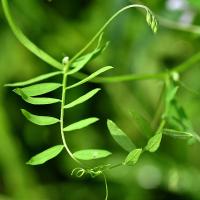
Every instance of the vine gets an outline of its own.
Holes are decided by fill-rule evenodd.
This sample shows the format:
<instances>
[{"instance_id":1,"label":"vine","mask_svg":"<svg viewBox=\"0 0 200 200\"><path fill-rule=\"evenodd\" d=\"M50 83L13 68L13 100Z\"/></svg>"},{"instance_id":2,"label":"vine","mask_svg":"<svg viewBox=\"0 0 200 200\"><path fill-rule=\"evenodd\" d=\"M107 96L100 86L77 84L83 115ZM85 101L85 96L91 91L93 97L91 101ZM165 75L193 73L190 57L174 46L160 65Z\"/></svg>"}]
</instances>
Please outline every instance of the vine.
<instances>
[{"instance_id":1,"label":"vine","mask_svg":"<svg viewBox=\"0 0 200 200\"><path fill-rule=\"evenodd\" d=\"M169 71L156 74L127 75L112 77L98 77L98 76L114 67L109 66L103 67L88 76L79 71L84 67L93 59L100 55L108 46L108 42L102 45L103 32L112 21L120 14L130 8L143 8L146 12L146 19L147 23L155 34L157 31L158 23L151 10L145 6L136 4L127 6L118 11L110 18L107 21L87 44L72 58L64 57L61 63L39 48L25 36L15 23L12 17L9 9L7 0L2 0L3 10L7 20L13 32L19 41L30 51L51 66L57 69L57 71L41 75L26 81L9 84L5 86L16 87L13 91L21 97L27 103L35 105L47 105L56 103L60 103L60 119L49 116L41 116L33 114L23 108L21 110L26 119L35 124L42 126L50 125L60 123L60 132L62 143L52 147L32 157L26 164L37 165L42 164L60 154L64 148L67 153L76 163L78 167L72 170L71 174L79 178L87 174L94 178L102 174L104 179L106 192L105 199L108 200L108 190L107 181L105 173L114 168L126 165L135 165L138 161L141 155L145 152L153 153L159 148L163 135L171 136L175 138L186 139L190 141L196 141L200 142L199 136L194 130L183 108L177 103L176 96L178 90L179 78L179 73L183 72L200 59L199 53L187 61ZM81 161L93 160L106 157L111 155L110 151L102 149L86 149L73 152L69 149L65 136L66 132L82 129L97 122L99 119L95 117L86 118L66 126L65 123L65 110L83 103L91 98L100 91L100 88L93 89L70 103L66 103L67 91L91 81L103 83L116 82L135 80L144 80L147 79L161 79L164 83L164 94L161 99L164 99L164 108L160 119L160 123L154 131L143 116L135 112L132 113L134 120L138 121L138 126L146 136L147 142L144 147L137 147L129 137L111 120L107 120L107 126L110 133L113 138L127 153L125 159L120 163L111 165L111 164L90 167ZM60 87L62 91L60 98L41 97L41 95L45 95L52 91L59 89ZM43 82L54 76L62 76L62 83L48 82ZM82 55L97 39L98 43L96 48L92 52ZM81 80L69 86L67 81L69 75Z\"/></svg>"}]
</instances>

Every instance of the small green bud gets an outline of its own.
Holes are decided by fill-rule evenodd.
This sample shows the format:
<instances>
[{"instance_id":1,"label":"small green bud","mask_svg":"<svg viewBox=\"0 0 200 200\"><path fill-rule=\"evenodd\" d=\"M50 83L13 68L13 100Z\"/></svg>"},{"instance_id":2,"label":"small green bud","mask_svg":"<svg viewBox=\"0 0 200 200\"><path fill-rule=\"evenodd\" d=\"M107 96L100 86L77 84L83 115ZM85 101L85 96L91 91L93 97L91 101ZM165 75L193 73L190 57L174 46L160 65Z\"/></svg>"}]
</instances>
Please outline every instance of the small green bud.
<instances>
[{"instance_id":1,"label":"small green bud","mask_svg":"<svg viewBox=\"0 0 200 200\"><path fill-rule=\"evenodd\" d=\"M66 65L69 61L69 57L67 56L65 57L64 57L62 61L63 65Z\"/></svg>"},{"instance_id":2,"label":"small green bud","mask_svg":"<svg viewBox=\"0 0 200 200\"><path fill-rule=\"evenodd\" d=\"M147 10L146 19L146 20L149 26L151 25L151 21L152 19L151 15Z\"/></svg>"},{"instance_id":3,"label":"small green bud","mask_svg":"<svg viewBox=\"0 0 200 200\"><path fill-rule=\"evenodd\" d=\"M176 82L179 81L180 77L179 73L177 72L172 72L171 77L172 75L172 79Z\"/></svg>"}]
</instances>

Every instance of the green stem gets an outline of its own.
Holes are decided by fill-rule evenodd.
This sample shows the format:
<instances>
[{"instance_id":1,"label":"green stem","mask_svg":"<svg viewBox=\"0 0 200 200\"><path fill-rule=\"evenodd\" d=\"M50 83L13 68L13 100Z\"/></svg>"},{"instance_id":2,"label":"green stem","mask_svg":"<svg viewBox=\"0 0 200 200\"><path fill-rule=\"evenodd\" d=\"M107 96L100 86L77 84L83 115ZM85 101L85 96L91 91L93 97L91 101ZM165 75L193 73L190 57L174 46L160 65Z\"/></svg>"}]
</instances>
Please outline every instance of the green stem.
<instances>
[{"instance_id":1,"label":"green stem","mask_svg":"<svg viewBox=\"0 0 200 200\"><path fill-rule=\"evenodd\" d=\"M200 34L200 27L196 25L189 25L191 24L186 25L185 23L176 22L165 18L161 16L157 16L158 20L159 20L159 24L164 27L167 27L168 28L177 30L187 32L196 34Z\"/></svg>"},{"instance_id":2,"label":"green stem","mask_svg":"<svg viewBox=\"0 0 200 200\"><path fill-rule=\"evenodd\" d=\"M105 187L106 193L105 200L109 199L108 198L108 185L106 177L104 173L102 173L103 177L104 177Z\"/></svg>"},{"instance_id":3,"label":"green stem","mask_svg":"<svg viewBox=\"0 0 200 200\"><path fill-rule=\"evenodd\" d=\"M63 68L63 65L52 57L45 52L39 48L32 42L28 39L18 27L15 23L11 15L7 0L2 0L2 5L5 16L11 29L16 37L21 43L23 45L34 54L42 60L54 67L60 70L64 69Z\"/></svg>"},{"instance_id":4,"label":"green stem","mask_svg":"<svg viewBox=\"0 0 200 200\"><path fill-rule=\"evenodd\" d=\"M123 82L136 80L140 80L157 79L164 79L165 75L164 71L163 73L151 74L141 74L123 75L119 76L103 77L98 77L91 80L90 82L99 83L106 83ZM79 79L83 79L89 76L83 73L79 72L75 74L73 74L73 77Z\"/></svg>"},{"instance_id":5,"label":"green stem","mask_svg":"<svg viewBox=\"0 0 200 200\"><path fill-rule=\"evenodd\" d=\"M197 53L187 60L181 64L171 70L171 72L175 72L173 71L180 73L184 72L185 71L191 67L195 65L194 64L200 61L200 52Z\"/></svg>"},{"instance_id":6,"label":"green stem","mask_svg":"<svg viewBox=\"0 0 200 200\"><path fill-rule=\"evenodd\" d=\"M146 12L150 11L147 7L142 5L136 4L132 5L130 5L125 7L121 9L117 12L110 18L107 21L94 36L78 53L71 59L71 63L72 62L77 58L86 50L90 47L93 43L102 33L113 20L120 14L126 10L132 8L142 8L146 10Z\"/></svg>"},{"instance_id":7,"label":"green stem","mask_svg":"<svg viewBox=\"0 0 200 200\"><path fill-rule=\"evenodd\" d=\"M69 67L69 63L68 63L65 65L64 66L63 80L62 85L62 96L60 116L60 126L62 141L65 148L67 152L74 161L80 165L82 165L82 163L74 157L74 156L70 150L67 144L65 139L64 128L64 110L66 94L66 90L65 87L66 89L67 79L67 72Z\"/></svg>"}]
</instances>

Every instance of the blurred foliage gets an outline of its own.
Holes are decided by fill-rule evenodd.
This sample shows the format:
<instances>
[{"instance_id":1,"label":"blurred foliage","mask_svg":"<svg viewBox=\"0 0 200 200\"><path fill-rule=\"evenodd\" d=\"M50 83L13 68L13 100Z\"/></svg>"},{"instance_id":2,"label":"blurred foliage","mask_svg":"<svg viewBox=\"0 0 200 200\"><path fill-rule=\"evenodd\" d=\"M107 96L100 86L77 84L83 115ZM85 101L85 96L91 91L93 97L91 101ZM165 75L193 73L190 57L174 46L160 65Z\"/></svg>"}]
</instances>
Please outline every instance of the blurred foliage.
<instances>
[{"instance_id":1,"label":"blurred foliage","mask_svg":"<svg viewBox=\"0 0 200 200\"><path fill-rule=\"evenodd\" d=\"M104 190L103 179L99 178L92 180L88 177L78 180L74 177L70 176L68 172L74 167L73 161L64 154L42 166L33 167L25 165L26 161L33 155L60 140L57 125L50 128L35 126L24 119L19 111L25 104L7 88L2 86L6 83L25 80L45 72L50 72L51 68L29 52L16 40L9 28L0 7L0 42L1 46L0 61L0 147L0 200L10 199L29 200L39 199L44 200L73 200L77 199L98 200L104 199ZM109 65L116 67L109 75L137 73L154 73L168 70L180 64L199 51L200 34L187 32L172 29L161 23L157 35L153 35L139 10L130 10L119 17L117 21L113 22L105 34L103 39L111 41L109 47L100 58L98 58L88 65L84 72L94 71L98 66ZM70 57L79 50L115 11L130 3L128 0L112 0L108 1L94 0L57 0L30 0L26 1L12 0L10 3L15 20L32 41L60 61L65 55ZM191 200L200 200L200 161L198 153L200 149L199 143L188 146L185 141L180 141L164 137L160 150L154 154L146 153L136 166L123 169L117 168L107 174L110 193L110 199L139 200L166 200L170 199ZM141 113L150 121L157 124L154 120L163 83L157 80L144 81L104 84L97 85L103 88L103 92L99 93L92 101L71 110L66 116L69 122L79 119L83 116L94 114L101 118L101 122L89 128L82 130L80 134L71 135L69 142L72 150L84 148L103 147L116 153L106 161L110 162L119 160L124 156L120 149L113 141L106 127L106 119L109 118L113 120L135 140L137 144L144 144L143 137L138 131L137 127L131 116L130 111L135 110ZM191 0L179 0L153 1L142 0L138 2L149 7L156 15L185 24L200 24L199 1ZM199 80L200 70L198 63L181 76L181 80L190 90L181 87L178 93L178 100L185 108L197 132L200 132L200 120L198 116L200 112L199 99L200 85ZM69 94L69 101L86 92L88 86L83 86ZM57 106L46 106L41 112L53 112L58 115ZM29 110L40 113L42 108L29 106ZM97 84L89 84L92 89Z\"/></svg>"}]
</instances>

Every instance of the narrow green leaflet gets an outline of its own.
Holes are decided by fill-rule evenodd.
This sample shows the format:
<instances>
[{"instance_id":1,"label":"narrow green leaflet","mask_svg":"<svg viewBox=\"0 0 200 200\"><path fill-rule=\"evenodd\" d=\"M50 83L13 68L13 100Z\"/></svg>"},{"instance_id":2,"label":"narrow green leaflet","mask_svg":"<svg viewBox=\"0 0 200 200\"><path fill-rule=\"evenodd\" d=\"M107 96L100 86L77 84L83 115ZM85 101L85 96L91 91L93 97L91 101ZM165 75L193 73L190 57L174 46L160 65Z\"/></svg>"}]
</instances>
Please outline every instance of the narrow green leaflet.
<instances>
[{"instance_id":1,"label":"narrow green leaflet","mask_svg":"<svg viewBox=\"0 0 200 200\"><path fill-rule=\"evenodd\" d=\"M84 79L66 88L66 89L70 89L76 87L85 83L89 81L99 75L105 72L106 71L107 71L113 68L114 67L109 66L105 66L107 67L104 67L98 70L90 75Z\"/></svg>"},{"instance_id":2,"label":"narrow green leaflet","mask_svg":"<svg viewBox=\"0 0 200 200\"><path fill-rule=\"evenodd\" d=\"M5 86L10 87L19 87L24 86L38 82L42 81L55 76L59 75L63 73L62 71L56 71L58 72L53 72L45 74L39 76L28 80L23 82L18 82L10 84L6 84Z\"/></svg>"},{"instance_id":3,"label":"narrow green leaflet","mask_svg":"<svg viewBox=\"0 0 200 200\"><path fill-rule=\"evenodd\" d=\"M62 101L60 99L50 98L40 97L42 98L35 98L26 96L22 96L23 100L27 102L28 103L35 105L45 105L57 103Z\"/></svg>"},{"instance_id":4,"label":"narrow green leaflet","mask_svg":"<svg viewBox=\"0 0 200 200\"><path fill-rule=\"evenodd\" d=\"M172 101L174 99L179 87L177 86L173 88L172 88L167 92L166 97L166 102L168 103Z\"/></svg>"},{"instance_id":5,"label":"narrow green leaflet","mask_svg":"<svg viewBox=\"0 0 200 200\"><path fill-rule=\"evenodd\" d=\"M20 91L22 91L25 95L30 96L36 96L45 94L55 90L62 86L62 84L58 83L39 83L41 84L37 84L30 86L22 88L18 88L13 90L15 93L20 94Z\"/></svg>"},{"instance_id":6,"label":"narrow green leaflet","mask_svg":"<svg viewBox=\"0 0 200 200\"><path fill-rule=\"evenodd\" d=\"M44 125L51 125L56 123L59 122L59 119L53 117L45 116L41 116L35 115L23 109L21 109L23 115L30 121L35 124L43 126Z\"/></svg>"},{"instance_id":7,"label":"narrow green leaflet","mask_svg":"<svg viewBox=\"0 0 200 200\"><path fill-rule=\"evenodd\" d=\"M16 93L22 97L22 99L28 103L35 105L44 105L57 103L62 101L59 99L52 98L40 97L36 97L38 98L28 96L23 93L21 89L19 89L19 88L15 90Z\"/></svg>"},{"instance_id":8,"label":"narrow green leaflet","mask_svg":"<svg viewBox=\"0 0 200 200\"><path fill-rule=\"evenodd\" d=\"M38 165L42 164L51 159L55 157L63 150L64 146L62 145L56 145L32 157L26 164L33 165Z\"/></svg>"},{"instance_id":9,"label":"narrow green leaflet","mask_svg":"<svg viewBox=\"0 0 200 200\"><path fill-rule=\"evenodd\" d=\"M163 129L163 134L164 134L171 137L179 139L189 139L193 137L193 134L189 132L179 131L171 129Z\"/></svg>"},{"instance_id":10,"label":"narrow green leaflet","mask_svg":"<svg viewBox=\"0 0 200 200\"><path fill-rule=\"evenodd\" d=\"M132 165L136 164L139 158L143 151L141 148L139 149L135 149L129 153L124 162L125 165Z\"/></svg>"},{"instance_id":11,"label":"narrow green leaflet","mask_svg":"<svg viewBox=\"0 0 200 200\"><path fill-rule=\"evenodd\" d=\"M84 128L98 121L100 119L93 117L85 119L84 119L74 123L64 128L64 131L72 131Z\"/></svg>"},{"instance_id":12,"label":"narrow green leaflet","mask_svg":"<svg viewBox=\"0 0 200 200\"><path fill-rule=\"evenodd\" d=\"M157 134L150 138L145 148L146 150L150 152L154 152L157 151L158 147L159 148L161 142L162 136L162 134L160 133L158 134Z\"/></svg>"},{"instance_id":13,"label":"narrow green leaflet","mask_svg":"<svg viewBox=\"0 0 200 200\"><path fill-rule=\"evenodd\" d=\"M66 109L73 107L82 103L88 100L93 97L96 93L100 91L102 89L96 88L98 89L95 89L89 92L82 96L70 103L64 106L65 110Z\"/></svg>"},{"instance_id":14,"label":"narrow green leaflet","mask_svg":"<svg viewBox=\"0 0 200 200\"><path fill-rule=\"evenodd\" d=\"M70 75L70 74L74 74L75 73L81 69L88 63L93 59L97 57L99 55L107 48L108 44L107 42L106 44L101 47L96 49L92 52L78 58L72 63L72 68L75 68L71 70L67 73Z\"/></svg>"},{"instance_id":15,"label":"narrow green leaflet","mask_svg":"<svg viewBox=\"0 0 200 200\"><path fill-rule=\"evenodd\" d=\"M110 133L114 140L125 150L129 152L133 150L134 148L135 150L135 146L129 137L112 121L111 120L107 120L107 125Z\"/></svg>"},{"instance_id":16,"label":"narrow green leaflet","mask_svg":"<svg viewBox=\"0 0 200 200\"><path fill-rule=\"evenodd\" d=\"M152 130L149 122L141 115L135 111L133 111L132 114L133 117L136 122L141 133L148 137L152 135Z\"/></svg>"},{"instance_id":17,"label":"narrow green leaflet","mask_svg":"<svg viewBox=\"0 0 200 200\"><path fill-rule=\"evenodd\" d=\"M106 150L98 149L84 149L86 150L81 150L76 152L73 154L76 159L83 160L91 160L103 158L111 155L112 153Z\"/></svg>"}]
</instances>

